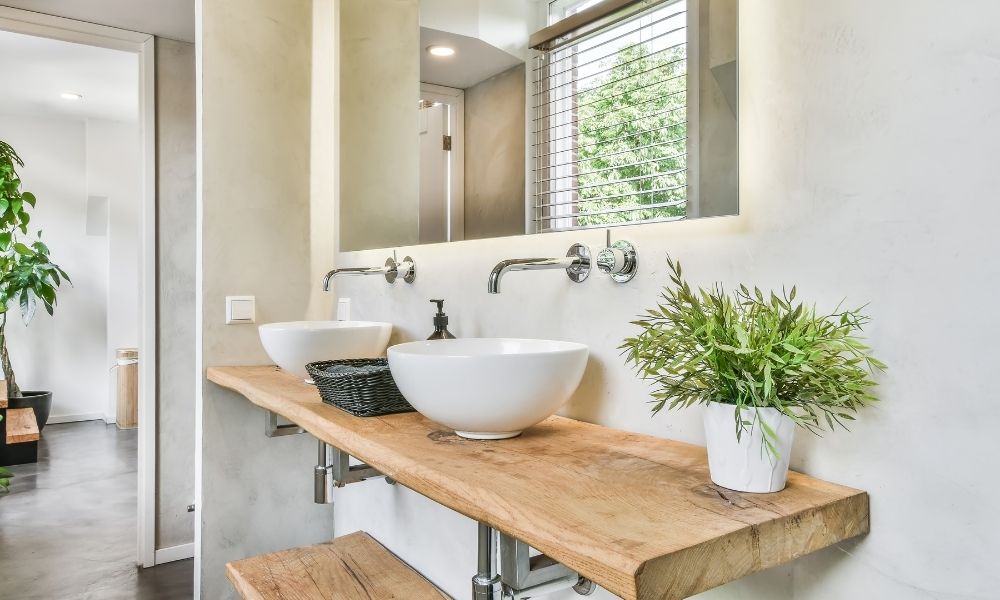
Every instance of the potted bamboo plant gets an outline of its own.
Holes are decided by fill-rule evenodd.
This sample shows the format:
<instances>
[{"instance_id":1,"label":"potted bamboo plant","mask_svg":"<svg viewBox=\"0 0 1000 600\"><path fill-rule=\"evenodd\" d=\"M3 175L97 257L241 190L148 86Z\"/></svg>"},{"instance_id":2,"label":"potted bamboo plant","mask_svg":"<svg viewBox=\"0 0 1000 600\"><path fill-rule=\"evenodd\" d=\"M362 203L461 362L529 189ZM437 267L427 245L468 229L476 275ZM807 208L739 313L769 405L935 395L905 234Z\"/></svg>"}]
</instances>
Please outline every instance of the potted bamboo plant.
<instances>
[{"instance_id":1,"label":"potted bamboo plant","mask_svg":"<svg viewBox=\"0 0 1000 600\"><path fill-rule=\"evenodd\" d=\"M64 280L71 283L66 273L50 260L48 247L42 242L40 230L33 239L28 235L30 219L29 209L35 208L36 198L29 192L22 192L17 168L25 165L10 144L0 141L0 359L11 408L33 407L40 430L44 426L51 408L52 394L47 391L23 391L19 388L9 355L6 333L7 320L10 308L18 307L24 324L30 323L39 304L52 316L56 303L56 291Z\"/></svg>"},{"instance_id":2,"label":"potted bamboo plant","mask_svg":"<svg viewBox=\"0 0 1000 600\"><path fill-rule=\"evenodd\" d=\"M796 425L813 432L845 426L859 409L874 402L872 374L885 368L859 336L869 319L862 309L836 309L828 313L818 312L815 306L796 303L796 291L766 294L742 285L730 294L719 284L695 290L684 280L680 263L667 258L672 286L665 287L659 303L633 324L640 328L638 335L626 339L621 348L640 376L655 383L651 412L705 405L704 421L711 479L716 485L744 492L775 492L784 488L792 442Z\"/></svg>"}]
</instances>

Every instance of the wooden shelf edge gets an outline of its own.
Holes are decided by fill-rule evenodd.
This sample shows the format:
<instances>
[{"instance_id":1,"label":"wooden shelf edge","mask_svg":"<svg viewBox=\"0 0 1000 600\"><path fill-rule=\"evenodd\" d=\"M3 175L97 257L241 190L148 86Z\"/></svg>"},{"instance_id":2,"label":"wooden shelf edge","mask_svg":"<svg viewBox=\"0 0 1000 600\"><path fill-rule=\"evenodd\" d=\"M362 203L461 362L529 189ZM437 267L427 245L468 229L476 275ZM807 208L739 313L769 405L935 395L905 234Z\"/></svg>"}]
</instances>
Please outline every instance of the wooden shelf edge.
<instances>
[{"instance_id":1,"label":"wooden shelf edge","mask_svg":"<svg viewBox=\"0 0 1000 600\"><path fill-rule=\"evenodd\" d=\"M792 520L777 520L731 533L718 544L703 544L648 562L636 575L636 599L655 598L659 600L682 600L759 571L779 566L814 552L867 533L870 529L869 494L859 490L857 494L811 511ZM769 539L786 542L765 547L760 541Z\"/></svg>"}]
</instances>

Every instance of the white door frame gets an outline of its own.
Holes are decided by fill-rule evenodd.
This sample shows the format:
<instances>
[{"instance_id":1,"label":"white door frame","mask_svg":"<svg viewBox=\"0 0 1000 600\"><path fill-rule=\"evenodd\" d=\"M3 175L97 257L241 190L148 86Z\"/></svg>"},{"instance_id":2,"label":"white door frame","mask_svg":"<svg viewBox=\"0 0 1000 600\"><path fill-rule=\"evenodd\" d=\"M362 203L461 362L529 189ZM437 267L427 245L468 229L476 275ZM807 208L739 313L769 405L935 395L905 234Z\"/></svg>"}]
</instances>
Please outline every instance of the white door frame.
<instances>
[{"instance_id":1,"label":"white door frame","mask_svg":"<svg viewBox=\"0 0 1000 600\"><path fill-rule=\"evenodd\" d=\"M138 393L139 430L138 435L138 515L137 564L143 567L155 566L156 418L156 189L155 136L155 70L154 39L152 35L0 6L0 29L13 32L135 53L139 59L139 119L141 158L140 264L139 388Z\"/></svg>"},{"instance_id":2,"label":"white door frame","mask_svg":"<svg viewBox=\"0 0 1000 600\"><path fill-rule=\"evenodd\" d=\"M464 224L464 175L465 171L464 162L464 90L455 88L420 82L420 99L441 102L449 106L449 133L452 137L452 151L449 160L449 170L450 176L448 206L450 241L460 241L465 239Z\"/></svg>"}]
</instances>

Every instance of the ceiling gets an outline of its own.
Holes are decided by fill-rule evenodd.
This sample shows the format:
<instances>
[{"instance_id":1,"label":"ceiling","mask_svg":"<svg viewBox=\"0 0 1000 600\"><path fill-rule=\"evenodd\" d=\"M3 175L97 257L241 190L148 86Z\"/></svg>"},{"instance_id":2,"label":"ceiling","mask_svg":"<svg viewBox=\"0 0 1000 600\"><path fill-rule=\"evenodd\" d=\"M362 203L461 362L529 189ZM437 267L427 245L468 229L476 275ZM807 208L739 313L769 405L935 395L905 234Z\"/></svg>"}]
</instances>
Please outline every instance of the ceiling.
<instances>
[{"instance_id":1,"label":"ceiling","mask_svg":"<svg viewBox=\"0 0 1000 600\"><path fill-rule=\"evenodd\" d=\"M21 115L48 116L82 119L103 119L119 121L135 121L138 113L138 54L1 31L0 32L0 80L5 82L3 92L0 96L0 113ZM59 97L64 92L77 93L83 95L83 100L71 101Z\"/></svg>"},{"instance_id":2,"label":"ceiling","mask_svg":"<svg viewBox=\"0 0 1000 600\"><path fill-rule=\"evenodd\" d=\"M195 0L0 0L1 5L129 30L192 43L195 41Z\"/></svg>"},{"instance_id":3,"label":"ceiling","mask_svg":"<svg viewBox=\"0 0 1000 600\"><path fill-rule=\"evenodd\" d=\"M420 82L435 84L454 88L465 89L522 63L520 59L501 50L480 39L429 28L420 27ZM447 46L455 49L455 54L448 57L438 57L430 55L427 51L428 46Z\"/></svg>"}]
</instances>

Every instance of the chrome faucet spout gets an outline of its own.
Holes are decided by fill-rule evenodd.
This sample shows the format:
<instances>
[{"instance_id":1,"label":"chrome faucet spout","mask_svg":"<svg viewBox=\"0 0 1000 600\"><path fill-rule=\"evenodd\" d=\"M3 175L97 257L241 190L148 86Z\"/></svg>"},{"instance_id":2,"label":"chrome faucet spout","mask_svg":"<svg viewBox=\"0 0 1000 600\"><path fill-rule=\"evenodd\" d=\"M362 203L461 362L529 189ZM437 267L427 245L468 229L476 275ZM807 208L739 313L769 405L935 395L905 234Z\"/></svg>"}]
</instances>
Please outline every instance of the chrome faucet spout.
<instances>
[{"instance_id":1,"label":"chrome faucet spout","mask_svg":"<svg viewBox=\"0 0 1000 600\"><path fill-rule=\"evenodd\" d=\"M578 283L586 279L589 274L591 266L590 253L586 246L579 244L574 244L567 253L566 257L556 258L533 258L511 259L502 260L494 267L489 276L487 293L496 294L500 293L500 283L505 274L512 271L562 269L565 270L570 279Z\"/></svg>"},{"instance_id":2,"label":"chrome faucet spout","mask_svg":"<svg viewBox=\"0 0 1000 600\"><path fill-rule=\"evenodd\" d=\"M332 279L337 276L342 275L362 275L385 274L391 271L388 266L382 266L380 267L355 267L334 269L328 272L324 277L322 283L322 287L323 291L329 291L329 286Z\"/></svg>"},{"instance_id":3,"label":"chrome faucet spout","mask_svg":"<svg viewBox=\"0 0 1000 600\"><path fill-rule=\"evenodd\" d=\"M404 282L411 283L415 280L416 270L413 259L407 255L400 263L395 260L395 251L392 257L387 258L383 266L375 267L352 267L333 269L326 274L322 281L322 291L328 291L332 279L341 275L383 275L386 281L391 284L395 282L397 278L402 278Z\"/></svg>"},{"instance_id":4,"label":"chrome faucet spout","mask_svg":"<svg viewBox=\"0 0 1000 600\"><path fill-rule=\"evenodd\" d=\"M533 270L566 269L580 264L581 259L567 257L563 258L537 258L507 259L500 262L494 267L490 274L488 284L488 293L495 294L500 293L500 283L503 276L507 273L512 271Z\"/></svg>"}]
</instances>

